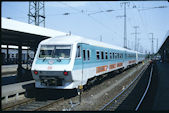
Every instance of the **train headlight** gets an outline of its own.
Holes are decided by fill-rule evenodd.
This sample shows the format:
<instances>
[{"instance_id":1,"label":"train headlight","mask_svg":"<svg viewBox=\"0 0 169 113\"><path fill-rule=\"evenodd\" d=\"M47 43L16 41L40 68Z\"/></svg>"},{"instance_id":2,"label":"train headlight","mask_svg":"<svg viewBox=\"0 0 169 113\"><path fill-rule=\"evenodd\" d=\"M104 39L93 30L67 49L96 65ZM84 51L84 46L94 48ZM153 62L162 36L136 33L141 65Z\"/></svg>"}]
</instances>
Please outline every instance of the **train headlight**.
<instances>
[{"instance_id":1,"label":"train headlight","mask_svg":"<svg viewBox=\"0 0 169 113\"><path fill-rule=\"evenodd\" d=\"M38 71L34 70L34 74L37 75L38 73Z\"/></svg>"},{"instance_id":2,"label":"train headlight","mask_svg":"<svg viewBox=\"0 0 169 113\"><path fill-rule=\"evenodd\" d=\"M65 71L62 73L66 76L69 74L67 73L69 72Z\"/></svg>"}]
</instances>

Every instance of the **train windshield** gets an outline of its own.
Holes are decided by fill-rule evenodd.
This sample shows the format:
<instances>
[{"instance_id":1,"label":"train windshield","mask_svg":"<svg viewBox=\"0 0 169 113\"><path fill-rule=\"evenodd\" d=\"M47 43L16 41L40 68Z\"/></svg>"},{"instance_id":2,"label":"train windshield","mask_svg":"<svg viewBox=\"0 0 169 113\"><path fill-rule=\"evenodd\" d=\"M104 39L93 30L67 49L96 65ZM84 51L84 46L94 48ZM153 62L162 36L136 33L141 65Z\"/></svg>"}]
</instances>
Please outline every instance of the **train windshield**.
<instances>
[{"instance_id":1,"label":"train windshield","mask_svg":"<svg viewBox=\"0 0 169 113\"><path fill-rule=\"evenodd\" d=\"M42 45L40 49L39 58L62 58L60 59L65 58L70 58L70 54L71 46L69 45Z\"/></svg>"}]
</instances>

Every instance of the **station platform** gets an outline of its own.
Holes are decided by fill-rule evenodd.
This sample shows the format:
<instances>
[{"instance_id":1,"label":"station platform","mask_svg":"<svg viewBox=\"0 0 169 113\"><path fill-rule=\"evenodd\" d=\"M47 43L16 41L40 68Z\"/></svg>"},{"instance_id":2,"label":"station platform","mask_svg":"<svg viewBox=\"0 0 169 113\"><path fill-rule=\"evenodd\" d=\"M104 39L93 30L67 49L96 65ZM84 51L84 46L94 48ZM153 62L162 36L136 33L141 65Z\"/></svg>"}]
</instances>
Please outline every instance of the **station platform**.
<instances>
[{"instance_id":1,"label":"station platform","mask_svg":"<svg viewBox=\"0 0 169 113\"><path fill-rule=\"evenodd\" d=\"M152 109L153 110L157 111L156 110L160 111L159 110L161 111L166 110L168 111L169 109L169 63L157 61L156 65L157 63L158 75L158 80L157 91L155 96L154 103Z\"/></svg>"},{"instance_id":2,"label":"station platform","mask_svg":"<svg viewBox=\"0 0 169 113\"><path fill-rule=\"evenodd\" d=\"M14 64L12 65L2 65L1 68L2 77L7 76L6 74L7 74L10 73L8 74L12 73L16 73L17 72L18 64ZM26 64L22 64L23 68L26 68L27 65Z\"/></svg>"}]
</instances>

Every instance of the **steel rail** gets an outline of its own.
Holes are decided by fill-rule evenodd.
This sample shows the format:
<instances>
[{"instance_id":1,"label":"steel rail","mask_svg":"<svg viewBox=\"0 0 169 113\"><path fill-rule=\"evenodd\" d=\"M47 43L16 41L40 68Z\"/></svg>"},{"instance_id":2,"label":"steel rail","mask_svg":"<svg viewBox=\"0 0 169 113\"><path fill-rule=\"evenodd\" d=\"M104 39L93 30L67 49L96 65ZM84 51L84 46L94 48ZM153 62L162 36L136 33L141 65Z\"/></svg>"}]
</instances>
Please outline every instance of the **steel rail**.
<instances>
[{"instance_id":1,"label":"steel rail","mask_svg":"<svg viewBox=\"0 0 169 113\"><path fill-rule=\"evenodd\" d=\"M55 101L48 104L35 109L32 111L39 111L49 107L50 106L54 104L60 102L58 101L63 101L64 99L65 98L61 98L59 99L58 99Z\"/></svg>"},{"instance_id":2,"label":"steel rail","mask_svg":"<svg viewBox=\"0 0 169 113\"><path fill-rule=\"evenodd\" d=\"M102 111L113 102L115 99L117 99L120 95L122 95L137 79L141 74L144 73L150 64L146 65L146 67L143 69L141 71L138 75L123 91L120 92L118 95L115 96L112 100L109 101L107 104L104 105L99 111ZM143 71L144 71L144 72Z\"/></svg>"},{"instance_id":3,"label":"steel rail","mask_svg":"<svg viewBox=\"0 0 169 113\"><path fill-rule=\"evenodd\" d=\"M17 106L22 105L28 103L30 103L35 101L34 97L33 99L29 99L25 101L17 103L16 104L5 107L2 108L2 111L8 110L16 107ZM61 98L59 99L58 99L55 101L49 103L49 104L41 106L41 107L36 108L30 111L39 111L43 109L47 108L52 105L59 102L59 101L63 101L64 99L65 98ZM29 105L30 104L28 104L28 105Z\"/></svg>"},{"instance_id":4,"label":"steel rail","mask_svg":"<svg viewBox=\"0 0 169 113\"><path fill-rule=\"evenodd\" d=\"M16 104L11 105L3 107L2 106L2 111L8 110L17 106L21 105L35 101L35 98L31 99L28 99L24 101L16 103Z\"/></svg>"},{"instance_id":5,"label":"steel rail","mask_svg":"<svg viewBox=\"0 0 169 113\"><path fill-rule=\"evenodd\" d=\"M153 69L153 65L152 64L151 71L148 84L146 89L140 101L139 102L139 103L136 108L135 111L139 111L138 110L145 96L146 95L150 85L152 76Z\"/></svg>"}]
</instances>

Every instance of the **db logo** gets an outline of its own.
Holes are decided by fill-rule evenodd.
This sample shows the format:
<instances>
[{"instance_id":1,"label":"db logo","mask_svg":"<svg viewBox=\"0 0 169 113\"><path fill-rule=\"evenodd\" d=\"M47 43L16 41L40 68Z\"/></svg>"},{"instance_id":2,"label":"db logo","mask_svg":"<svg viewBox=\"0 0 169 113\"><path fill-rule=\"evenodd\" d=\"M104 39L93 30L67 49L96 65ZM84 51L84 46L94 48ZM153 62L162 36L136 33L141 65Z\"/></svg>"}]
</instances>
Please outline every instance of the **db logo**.
<instances>
[{"instance_id":1,"label":"db logo","mask_svg":"<svg viewBox=\"0 0 169 113\"><path fill-rule=\"evenodd\" d=\"M54 64L54 62L55 61L51 60L47 63L52 64Z\"/></svg>"},{"instance_id":2,"label":"db logo","mask_svg":"<svg viewBox=\"0 0 169 113\"><path fill-rule=\"evenodd\" d=\"M52 66L48 66L48 69L52 69Z\"/></svg>"}]
</instances>

